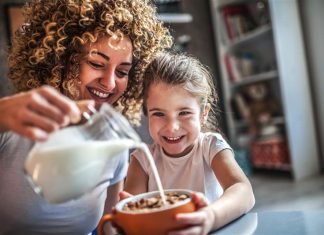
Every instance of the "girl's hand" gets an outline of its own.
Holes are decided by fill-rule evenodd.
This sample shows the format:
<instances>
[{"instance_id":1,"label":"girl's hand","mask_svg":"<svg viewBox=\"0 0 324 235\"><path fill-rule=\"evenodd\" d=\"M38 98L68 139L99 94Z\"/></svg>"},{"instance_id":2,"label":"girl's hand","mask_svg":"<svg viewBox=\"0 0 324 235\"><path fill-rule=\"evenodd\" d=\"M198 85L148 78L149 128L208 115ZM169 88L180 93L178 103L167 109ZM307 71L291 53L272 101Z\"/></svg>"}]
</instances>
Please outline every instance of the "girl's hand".
<instances>
[{"instance_id":1,"label":"girl's hand","mask_svg":"<svg viewBox=\"0 0 324 235\"><path fill-rule=\"evenodd\" d=\"M36 89L0 99L0 132L11 130L21 135L34 140L47 140L48 134L58 129L71 123L75 123L79 121L81 117L81 114L75 102L74 102L58 92L53 88L48 86L44 86Z\"/></svg>"},{"instance_id":2,"label":"girl's hand","mask_svg":"<svg viewBox=\"0 0 324 235\"><path fill-rule=\"evenodd\" d=\"M119 196L120 200L122 200L131 196L133 196L133 195L125 191L121 191L120 193L119 191Z\"/></svg>"},{"instance_id":3,"label":"girl's hand","mask_svg":"<svg viewBox=\"0 0 324 235\"><path fill-rule=\"evenodd\" d=\"M197 211L192 213L180 213L176 215L176 219L179 224L183 224L189 226L183 229L170 232L168 235L204 235L209 233L212 227L214 219L210 217L213 216L209 211L208 207L207 207L209 203L205 196L201 193L197 192L193 192L192 195L192 200L196 207Z\"/></svg>"}]
</instances>

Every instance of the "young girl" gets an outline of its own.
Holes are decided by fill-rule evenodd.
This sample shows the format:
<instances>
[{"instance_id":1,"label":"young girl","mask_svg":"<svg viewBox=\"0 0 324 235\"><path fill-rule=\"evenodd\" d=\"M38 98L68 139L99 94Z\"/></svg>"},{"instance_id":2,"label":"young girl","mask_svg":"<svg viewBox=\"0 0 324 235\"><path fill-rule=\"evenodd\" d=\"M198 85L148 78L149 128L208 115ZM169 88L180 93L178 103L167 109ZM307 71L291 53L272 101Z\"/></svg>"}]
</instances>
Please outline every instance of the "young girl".
<instances>
[{"instance_id":1,"label":"young girl","mask_svg":"<svg viewBox=\"0 0 324 235\"><path fill-rule=\"evenodd\" d=\"M255 201L252 188L247 178L236 162L231 148L219 133L213 132L203 132L203 129L211 128L215 119L211 109L216 99L210 74L200 62L190 56L167 53L162 53L157 56L149 66L144 76L144 114L148 116L149 131L154 143L149 147L156 163L164 189L181 188L190 189L198 193L193 193L193 197L198 209L195 213L178 214L176 218L179 223L189 225L186 229L179 231L173 231L169 234L206 234L211 231L219 228L249 211L253 206ZM132 156L126 180L125 189L128 193L135 194L157 190L157 186L147 159L140 150L136 150Z\"/></svg>"}]
</instances>

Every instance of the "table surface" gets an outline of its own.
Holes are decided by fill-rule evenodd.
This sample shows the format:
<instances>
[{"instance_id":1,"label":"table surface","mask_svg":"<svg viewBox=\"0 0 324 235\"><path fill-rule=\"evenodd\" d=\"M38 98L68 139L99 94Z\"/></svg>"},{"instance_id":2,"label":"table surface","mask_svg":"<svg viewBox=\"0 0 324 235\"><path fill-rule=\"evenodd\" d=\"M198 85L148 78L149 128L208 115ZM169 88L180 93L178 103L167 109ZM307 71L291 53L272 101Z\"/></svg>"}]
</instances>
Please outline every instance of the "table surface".
<instances>
[{"instance_id":1,"label":"table surface","mask_svg":"<svg viewBox=\"0 0 324 235\"><path fill-rule=\"evenodd\" d=\"M242 235L301 235L319 235L324 234L324 211L291 211L287 212L283 211L270 211L272 212L267 212L249 213L243 216L215 232L212 232L211 235L235 235L233 234Z\"/></svg>"}]
</instances>

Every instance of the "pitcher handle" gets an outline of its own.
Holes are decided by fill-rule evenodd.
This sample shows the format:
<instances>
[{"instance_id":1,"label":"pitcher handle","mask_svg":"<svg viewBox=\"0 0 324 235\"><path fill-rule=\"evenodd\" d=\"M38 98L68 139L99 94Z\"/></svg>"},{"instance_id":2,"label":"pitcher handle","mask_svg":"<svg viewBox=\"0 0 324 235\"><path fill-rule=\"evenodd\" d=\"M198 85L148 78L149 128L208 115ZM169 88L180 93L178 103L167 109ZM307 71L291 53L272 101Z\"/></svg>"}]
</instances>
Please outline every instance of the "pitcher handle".
<instances>
[{"instance_id":1,"label":"pitcher handle","mask_svg":"<svg viewBox=\"0 0 324 235\"><path fill-rule=\"evenodd\" d=\"M115 217L113 214L105 214L100 220L99 224L98 225L97 232L98 230L98 235L105 235L104 230L104 224L109 221L113 221Z\"/></svg>"}]
</instances>

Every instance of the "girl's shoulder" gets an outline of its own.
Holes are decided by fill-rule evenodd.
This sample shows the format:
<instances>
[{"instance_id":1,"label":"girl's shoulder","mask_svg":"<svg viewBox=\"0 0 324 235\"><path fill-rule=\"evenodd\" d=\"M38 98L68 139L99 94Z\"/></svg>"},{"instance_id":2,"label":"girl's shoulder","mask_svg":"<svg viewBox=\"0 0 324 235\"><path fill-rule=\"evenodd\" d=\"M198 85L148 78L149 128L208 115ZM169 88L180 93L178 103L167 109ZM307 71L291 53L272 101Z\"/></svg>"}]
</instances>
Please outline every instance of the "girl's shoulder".
<instances>
[{"instance_id":1,"label":"girl's shoulder","mask_svg":"<svg viewBox=\"0 0 324 235\"><path fill-rule=\"evenodd\" d=\"M207 132L203 133L200 133L199 140L200 138L200 142L202 145L206 145L209 146L215 144L218 146L223 146L230 147L228 143L225 139L220 133L214 132Z\"/></svg>"},{"instance_id":2,"label":"girl's shoulder","mask_svg":"<svg viewBox=\"0 0 324 235\"><path fill-rule=\"evenodd\" d=\"M221 151L225 149L229 149L233 151L230 145L229 144L221 134L216 132L207 132L205 133L201 133L199 137L200 141L199 140L200 144L203 154L203 155L208 163L211 164L212 161L215 156Z\"/></svg>"},{"instance_id":3,"label":"girl's shoulder","mask_svg":"<svg viewBox=\"0 0 324 235\"><path fill-rule=\"evenodd\" d=\"M154 144L147 144L148 149L152 155L153 157L154 158L160 150L159 146L157 144L153 143ZM135 149L132 153L131 151L131 155L137 158L137 159L142 158L147 159L147 156L146 158L144 151L140 148Z\"/></svg>"}]
</instances>

